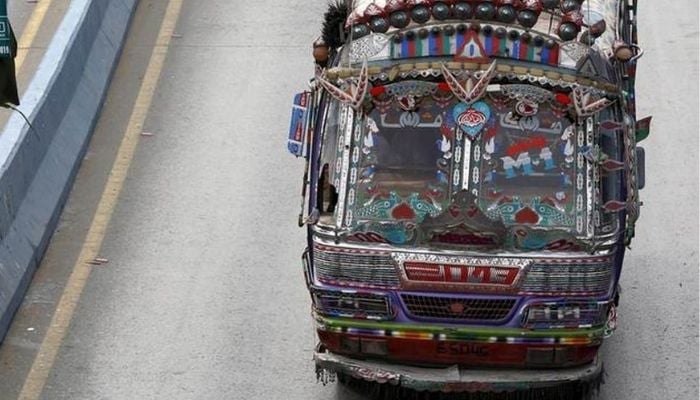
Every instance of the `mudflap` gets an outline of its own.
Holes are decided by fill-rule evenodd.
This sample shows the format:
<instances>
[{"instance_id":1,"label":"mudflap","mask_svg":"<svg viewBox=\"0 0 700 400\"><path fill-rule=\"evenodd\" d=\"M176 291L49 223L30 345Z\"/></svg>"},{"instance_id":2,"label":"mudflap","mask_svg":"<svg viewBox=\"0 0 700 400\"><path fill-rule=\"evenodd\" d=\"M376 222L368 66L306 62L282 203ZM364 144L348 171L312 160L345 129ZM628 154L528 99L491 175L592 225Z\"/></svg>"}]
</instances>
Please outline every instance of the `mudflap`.
<instances>
[{"instance_id":1,"label":"mudflap","mask_svg":"<svg viewBox=\"0 0 700 400\"><path fill-rule=\"evenodd\" d=\"M315 353L316 371L318 381L325 384L337 381L373 399L470 400L545 400L549 399L584 400L592 399L598 392L604 376L602 363L598 358L592 363L583 367L549 370L466 369L455 366L440 368L433 368L397 365L379 361L359 360L335 354L319 347Z\"/></svg>"}]
</instances>

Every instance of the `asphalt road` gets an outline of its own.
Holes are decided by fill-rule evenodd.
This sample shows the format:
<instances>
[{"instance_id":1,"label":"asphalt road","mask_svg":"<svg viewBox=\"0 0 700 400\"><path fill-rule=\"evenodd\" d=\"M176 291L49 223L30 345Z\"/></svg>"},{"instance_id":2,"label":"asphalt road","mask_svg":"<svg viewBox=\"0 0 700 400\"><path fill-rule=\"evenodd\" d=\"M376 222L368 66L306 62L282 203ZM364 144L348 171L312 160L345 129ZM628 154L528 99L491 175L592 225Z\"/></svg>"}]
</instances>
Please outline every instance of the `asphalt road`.
<instances>
[{"instance_id":1,"label":"asphalt road","mask_svg":"<svg viewBox=\"0 0 700 400\"><path fill-rule=\"evenodd\" d=\"M285 141L291 99L312 74L310 47L318 32L324 2L259 0L253 1L206 0L185 2L147 119L132 163L99 255L109 261L92 270L43 391L42 399L217 399L358 400L366 397L341 387L317 385L311 355L315 341L299 259L304 243L304 232L296 226L303 163L286 154ZM600 398L608 400L698 399L698 52L698 3L692 0L657 3L641 2L641 36L646 52L639 73L639 115L655 114L652 137L647 140L647 187L643 192L644 206L637 237L626 259L619 330L602 350L608 373ZM142 0L101 119L58 230L9 335L0 349L0 399L17 398L80 250L133 107L164 13L167 0Z\"/></svg>"}]
</instances>

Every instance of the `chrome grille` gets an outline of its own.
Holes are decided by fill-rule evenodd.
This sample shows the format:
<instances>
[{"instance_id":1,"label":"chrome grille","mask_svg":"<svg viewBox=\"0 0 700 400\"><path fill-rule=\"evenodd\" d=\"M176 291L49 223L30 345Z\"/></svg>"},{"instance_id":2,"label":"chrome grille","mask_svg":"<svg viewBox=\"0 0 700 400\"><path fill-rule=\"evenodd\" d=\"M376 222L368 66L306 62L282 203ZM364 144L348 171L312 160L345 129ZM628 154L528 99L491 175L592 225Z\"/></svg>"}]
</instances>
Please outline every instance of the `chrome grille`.
<instances>
[{"instance_id":1,"label":"chrome grille","mask_svg":"<svg viewBox=\"0 0 700 400\"><path fill-rule=\"evenodd\" d=\"M337 317L344 317L383 320L391 318L392 314L390 304L386 295L371 293L365 293L323 290L319 289L313 289L312 293L314 305L318 312L325 315Z\"/></svg>"},{"instance_id":2,"label":"chrome grille","mask_svg":"<svg viewBox=\"0 0 700 400\"><path fill-rule=\"evenodd\" d=\"M472 298L450 297L441 297L406 294L402 294L401 297L409 313L415 317L464 320L496 321L506 318L516 303L516 299L494 299Z\"/></svg>"},{"instance_id":3,"label":"chrome grille","mask_svg":"<svg viewBox=\"0 0 700 400\"><path fill-rule=\"evenodd\" d=\"M533 329L572 328L595 326L599 326L605 323L610 303L600 302L558 302L556 303L534 303L529 305L523 314L524 318L524 326Z\"/></svg>"},{"instance_id":4,"label":"chrome grille","mask_svg":"<svg viewBox=\"0 0 700 400\"><path fill-rule=\"evenodd\" d=\"M332 284L377 287L398 287L399 281L393 258L389 252L380 252L345 249L315 244L313 255L315 276L322 282Z\"/></svg>"},{"instance_id":5,"label":"chrome grille","mask_svg":"<svg viewBox=\"0 0 700 400\"><path fill-rule=\"evenodd\" d=\"M612 276L612 267L608 264L534 264L528 272L521 288L521 293L533 293L537 294L548 293L564 294L587 295L602 294L607 293L610 287Z\"/></svg>"}]
</instances>

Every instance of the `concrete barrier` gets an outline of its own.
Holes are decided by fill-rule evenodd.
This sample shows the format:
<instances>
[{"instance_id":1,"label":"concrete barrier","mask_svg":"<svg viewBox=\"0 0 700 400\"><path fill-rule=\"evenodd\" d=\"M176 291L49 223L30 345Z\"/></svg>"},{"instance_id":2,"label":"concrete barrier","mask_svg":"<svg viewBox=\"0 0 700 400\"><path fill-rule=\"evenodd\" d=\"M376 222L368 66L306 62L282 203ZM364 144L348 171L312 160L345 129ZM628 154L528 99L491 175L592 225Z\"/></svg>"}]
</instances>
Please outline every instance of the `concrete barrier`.
<instances>
[{"instance_id":1,"label":"concrete barrier","mask_svg":"<svg viewBox=\"0 0 700 400\"><path fill-rule=\"evenodd\" d=\"M32 130L18 113L11 117L0 137L0 340L4 338L13 316L22 300L34 272L39 264L54 230L97 119L124 41L137 0L73 0L21 102L21 109L32 123Z\"/></svg>"}]
</instances>

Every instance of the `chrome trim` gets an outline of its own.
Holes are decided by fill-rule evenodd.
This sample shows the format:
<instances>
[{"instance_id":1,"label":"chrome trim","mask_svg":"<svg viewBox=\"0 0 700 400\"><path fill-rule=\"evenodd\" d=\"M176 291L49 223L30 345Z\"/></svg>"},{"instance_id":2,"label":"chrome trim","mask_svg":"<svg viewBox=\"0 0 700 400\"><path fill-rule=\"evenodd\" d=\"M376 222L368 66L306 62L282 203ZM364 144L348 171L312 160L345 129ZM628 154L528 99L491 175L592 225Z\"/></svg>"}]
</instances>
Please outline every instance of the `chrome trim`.
<instances>
[{"instance_id":1,"label":"chrome trim","mask_svg":"<svg viewBox=\"0 0 700 400\"><path fill-rule=\"evenodd\" d=\"M527 270L520 286L520 293L527 295L551 295L574 296L602 296L609 293L613 282L614 273L611 259L607 258L574 260L569 263L545 260L536 260ZM580 286L582 290L576 290Z\"/></svg>"},{"instance_id":2,"label":"chrome trim","mask_svg":"<svg viewBox=\"0 0 700 400\"><path fill-rule=\"evenodd\" d=\"M378 288L397 288L400 284L399 273L390 252L384 251L360 250L349 249L342 247L314 243L313 250L313 258L314 276L320 282L332 285L344 286Z\"/></svg>"},{"instance_id":3,"label":"chrome trim","mask_svg":"<svg viewBox=\"0 0 700 400\"><path fill-rule=\"evenodd\" d=\"M461 368L456 365L447 366L442 368L433 368L410 366L378 361L359 360L329 352L319 345L314 354L314 359L317 369L348 375L354 378L381 383L390 383L411 389L437 391L447 390L467 392L500 391L509 391L553 387L578 382L595 385L602 376L602 362L598 356L590 365L561 369L487 369Z\"/></svg>"},{"instance_id":4,"label":"chrome trim","mask_svg":"<svg viewBox=\"0 0 700 400\"><path fill-rule=\"evenodd\" d=\"M604 326L607 319L609 308L613 303L612 301L585 301L568 300L559 302L541 301L537 301L529 303L523 308L521 326L526 329L586 329ZM578 321L574 318L567 321L554 320L548 321L530 322L530 311L536 307L583 307L589 307L589 309L581 310L581 312L589 313L594 315L588 325L579 323L586 320L584 316L579 317Z\"/></svg>"},{"instance_id":5,"label":"chrome trim","mask_svg":"<svg viewBox=\"0 0 700 400\"><path fill-rule=\"evenodd\" d=\"M466 290L491 292L498 291L503 293L516 291L525 276L524 272L534 260L522 258L490 257L479 257L430 253L400 252L391 252L398 268L402 288L411 289L424 289L429 287L434 290L455 290L462 291ZM512 284L508 285L488 283L481 284L477 283L443 282L432 282L413 280L409 278L404 266L405 262L415 262L438 265L448 265L496 267L507 268L517 268L519 271Z\"/></svg>"},{"instance_id":6,"label":"chrome trim","mask_svg":"<svg viewBox=\"0 0 700 400\"><path fill-rule=\"evenodd\" d=\"M356 243L342 242L342 246L349 249L364 250L385 251L401 253L422 254L432 254L457 257L511 258L524 259L528 260L535 259L561 259L565 260L597 257L614 254L610 249L604 249L593 254L586 252L580 252L576 253L568 252L511 252L499 250L491 252L479 251L468 251L470 250L459 251L440 249L432 249L424 247L414 247L404 250L399 247L387 244L371 243L360 244ZM336 236L336 231L328 227L321 227L317 225L312 227L313 233L313 242L331 246L338 246L339 242L335 240Z\"/></svg>"},{"instance_id":7,"label":"chrome trim","mask_svg":"<svg viewBox=\"0 0 700 400\"><path fill-rule=\"evenodd\" d=\"M339 195L336 212L336 228L340 228L343 226L343 222L345 211L345 204L347 192L347 184L349 172L350 152L350 148L352 140L353 119L353 113L349 105L343 105L340 118L344 125L343 128L344 131L342 139L344 143L340 186L338 194ZM339 138L340 143L341 138Z\"/></svg>"},{"instance_id":8,"label":"chrome trim","mask_svg":"<svg viewBox=\"0 0 700 400\"><path fill-rule=\"evenodd\" d=\"M327 289L316 287L311 287L310 290L314 309L318 314L333 317L358 318L358 314L363 314L365 319L386 321L394 318L394 310L390 296L384 293L371 291L343 290ZM334 301L338 303L335 307L328 306L317 303L320 301ZM348 308L343 304L353 303L354 308Z\"/></svg>"},{"instance_id":9,"label":"chrome trim","mask_svg":"<svg viewBox=\"0 0 700 400\"><path fill-rule=\"evenodd\" d=\"M471 161L471 152L472 142L469 138L464 135L464 154L463 158L462 179L462 189L467 190L469 189Z\"/></svg>"},{"instance_id":10,"label":"chrome trim","mask_svg":"<svg viewBox=\"0 0 700 400\"><path fill-rule=\"evenodd\" d=\"M586 210L586 237L593 240L595 233L593 220L595 211L594 206L594 167L597 167L594 162L586 159L586 201L587 205ZM593 117L588 117L586 120L586 146L593 149L595 145L594 138L594 124Z\"/></svg>"},{"instance_id":11,"label":"chrome trim","mask_svg":"<svg viewBox=\"0 0 700 400\"><path fill-rule=\"evenodd\" d=\"M399 296L408 317L415 320L449 320L453 322L474 323L478 322L503 323L515 312L518 301L517 297L500 299L477 297L472 295L448 294L425 294L405 292ZM454 312L449 308L454 304L460 304L464 308L460 311Z\"/></svg>"}]
</instances>

